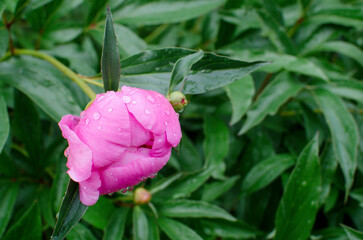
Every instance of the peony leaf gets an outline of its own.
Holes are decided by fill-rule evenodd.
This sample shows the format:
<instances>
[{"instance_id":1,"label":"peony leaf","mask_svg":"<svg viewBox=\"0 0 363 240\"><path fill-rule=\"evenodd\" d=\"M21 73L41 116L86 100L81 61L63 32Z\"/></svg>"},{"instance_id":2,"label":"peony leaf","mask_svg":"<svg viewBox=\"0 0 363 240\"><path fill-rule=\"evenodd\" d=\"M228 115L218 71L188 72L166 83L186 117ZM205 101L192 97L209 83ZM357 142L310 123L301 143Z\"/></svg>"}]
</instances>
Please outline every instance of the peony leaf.
<instances>
[{"instance_id":1,"label":"peony leaf","mask_svg":"<svg viewBox=\"0 0 363 240\"><path fill-rule=\"evenodd\" d=\"M117 40L114 29L113 23L112 16L109 6L107 6L107 16L104 35L103 50L102 52L101 67L102 74L104 86L105 91L111 91L109 90L117 91L120 77L121 73L120 64L119 54L117 44Z\"/></svg>"},{"instance_id":2,"label":"peony leaf","mask_svg":"<svg viewBox=\"0 0 363 240\"><path fill-rule=\"evenodd\" d=\"M0 154L6 142L9 135L10 129L9 119L8 115L7 108L5 100L3 96L4 95L0 93Z\"/></svg>"}]
</instances>

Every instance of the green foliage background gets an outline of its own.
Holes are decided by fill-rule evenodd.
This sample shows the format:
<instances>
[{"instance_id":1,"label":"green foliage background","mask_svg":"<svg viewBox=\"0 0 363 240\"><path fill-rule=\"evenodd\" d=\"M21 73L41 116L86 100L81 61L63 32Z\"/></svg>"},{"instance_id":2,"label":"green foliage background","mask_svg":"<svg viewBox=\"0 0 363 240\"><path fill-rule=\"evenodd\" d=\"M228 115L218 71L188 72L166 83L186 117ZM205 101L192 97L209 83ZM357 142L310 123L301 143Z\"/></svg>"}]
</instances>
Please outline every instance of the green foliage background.
<instances>
[{"instance_id":1,"label":"green foliage background","mask_svg":"<svg viewBox=\"0 0 363 240\"><path fill-rule=\"evenodd\" d=\"M190 102L180 115L183 137L181 148L173 153L169 162L156 177L140 184L152 193L151 203L143 205L133 205L133 191L101 197L97 204L89 208L80 222L67 236L68 240L121 239L356 239L363 239L363 84L362 80L363 52L363 2L358 0L247 0L243 1L229 0L123 0L108 2L112 10L121 63L121 75L120 83L158 91L167 94L170 78L174 79L170 86L187 94ZM56 123L66 114L78 115L87 104L93 92L103 93L100 65L107 1L89 0L0 0L0 152L0 239L49 239L69 178L66 173L66 159L63 154L66 144ZM188 68L175 64L182 57ZM183 70L187 75L185 84L180 83ZM201 49L204 53L194 51Z\"/></svg>"}]
</instances>

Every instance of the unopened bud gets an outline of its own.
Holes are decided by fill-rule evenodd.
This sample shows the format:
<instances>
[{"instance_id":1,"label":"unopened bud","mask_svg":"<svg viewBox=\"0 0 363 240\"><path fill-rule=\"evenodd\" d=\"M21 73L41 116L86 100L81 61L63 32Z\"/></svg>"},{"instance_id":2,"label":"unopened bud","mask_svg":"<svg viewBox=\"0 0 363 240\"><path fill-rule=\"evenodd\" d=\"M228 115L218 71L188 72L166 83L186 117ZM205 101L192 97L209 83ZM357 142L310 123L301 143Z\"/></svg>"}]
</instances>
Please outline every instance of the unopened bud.
<instances>
[{"instance_id":1,"label":"unopened bud","mask_svg":"<svg viewBox=\"0 0 363 240\"><path fill-rule=\"evenodd\" d=\"M173 92L167 97L169 101L173 107L176 112L179 112L183 110L184 108L188 103L188 102L185 96L182 92L176 91L174 92Z\"/></svg>"},{"instance_id":2,"label":"unopened bud","mask_svg":"<svg viewBox=\"0 0 363 240\"><path fill-rule=\"evenodd\" d=\"M145 188L139 187L141 188L137 188L134 194L134 203L138 205L147 204L151 199L151 195L149 191L148 192Z\"/></svg>"}]
</instances>

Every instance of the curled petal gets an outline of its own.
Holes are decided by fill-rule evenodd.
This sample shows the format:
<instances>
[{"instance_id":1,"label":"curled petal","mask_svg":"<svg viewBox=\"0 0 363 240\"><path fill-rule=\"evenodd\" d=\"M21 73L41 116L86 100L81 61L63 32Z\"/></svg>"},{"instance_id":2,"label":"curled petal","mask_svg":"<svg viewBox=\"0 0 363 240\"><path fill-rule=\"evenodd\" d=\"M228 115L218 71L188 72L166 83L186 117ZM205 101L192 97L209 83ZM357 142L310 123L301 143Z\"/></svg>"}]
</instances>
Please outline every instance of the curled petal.
<instances>
[{"instance_id":1,"label":"curled petal","mask_svg":"<svg viewBox=\"0 0 363 240\"><path fill-rule=\"evenodd\" d=\"M88 206L93 205L97 202L98 199L100 194L98 189L100 188L101 184L100 176L98 172L92 172L91 177L85 181L80 182L79 190L80 192L80 199L82 203Z\"/></svg>"}]
</instances>

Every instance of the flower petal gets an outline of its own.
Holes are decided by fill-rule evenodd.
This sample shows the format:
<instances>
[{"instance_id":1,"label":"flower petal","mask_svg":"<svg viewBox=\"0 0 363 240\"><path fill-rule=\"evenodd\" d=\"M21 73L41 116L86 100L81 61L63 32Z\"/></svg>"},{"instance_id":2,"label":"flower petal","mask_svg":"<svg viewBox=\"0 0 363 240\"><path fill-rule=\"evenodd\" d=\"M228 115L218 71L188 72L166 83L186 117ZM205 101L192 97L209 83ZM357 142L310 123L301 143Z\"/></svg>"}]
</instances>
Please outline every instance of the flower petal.
<instances>
[{"instance_id":1,"label":"flower petal","mask_svg":"<svg viewBox=\"0 0 363 240\"><path fill-rule=\"evenodd\" d=\"M80 195L80 199L82 203L88 206L93 205L96 203L99 197L99 189L101 185L100 175L97 171L93 172L90 178L85 181L81 182L80 183L79 187Z\"/></svg>"}]
</instances>

